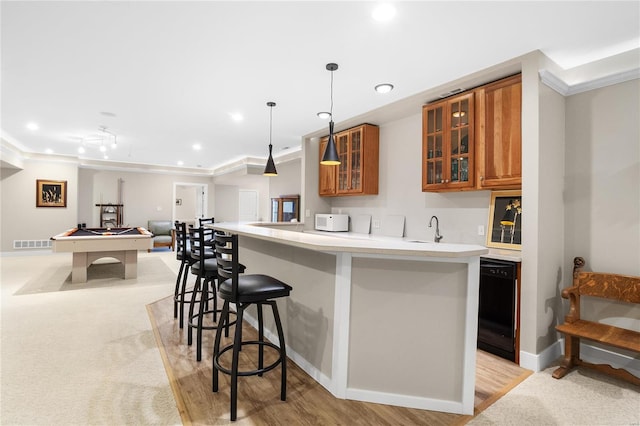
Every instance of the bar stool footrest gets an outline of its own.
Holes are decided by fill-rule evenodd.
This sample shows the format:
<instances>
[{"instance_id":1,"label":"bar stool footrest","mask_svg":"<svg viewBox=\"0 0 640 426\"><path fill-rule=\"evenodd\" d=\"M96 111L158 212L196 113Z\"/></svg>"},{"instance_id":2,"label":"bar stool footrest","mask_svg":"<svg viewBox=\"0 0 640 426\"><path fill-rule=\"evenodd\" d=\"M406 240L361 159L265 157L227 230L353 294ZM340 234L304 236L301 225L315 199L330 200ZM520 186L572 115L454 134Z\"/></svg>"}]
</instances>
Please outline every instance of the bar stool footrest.
<instances>
[{"instance_id":1,"label":"bar stool footrest","mask_svg":"<svg viewBox=\"0 0 640 426\"><path fill-rule=\"evenodd\" d=\"M266 346L276 350L279 356L273 363L266 367L259 369L244 371L237 370L237 376L248 376L259 375L272 370L282 363L283 358L280 347L268 341L259 341L243 341L240 346L251 345ZM218 370L228 375L232 374L232 370L220 365L219 358L226 352L233 349L235 345L231 344L221 349L218 354L214 359L215 365Z\"/></svg>"},{"instance_id":2,"label":"bar stool footrest","mask_svg":"<svg viewBox=\"0 0 640 426\"><path fill-rule=\"evenodd\" d=\"M188 326L197 329L198 327L197 320L200 315L199 313L189 317ZM202 325L202 330L210 330L218 328L218 323L215 325ZM215 312L221 315L222 311L221 309L213 310L203 311L203 315L212 314ZM229 323L224 325L225 327L234 325L238 321L234 320L229 322ZM229 312L230 316L231 314L235 315L235 312Z\"/></svg>"}]
</instances>

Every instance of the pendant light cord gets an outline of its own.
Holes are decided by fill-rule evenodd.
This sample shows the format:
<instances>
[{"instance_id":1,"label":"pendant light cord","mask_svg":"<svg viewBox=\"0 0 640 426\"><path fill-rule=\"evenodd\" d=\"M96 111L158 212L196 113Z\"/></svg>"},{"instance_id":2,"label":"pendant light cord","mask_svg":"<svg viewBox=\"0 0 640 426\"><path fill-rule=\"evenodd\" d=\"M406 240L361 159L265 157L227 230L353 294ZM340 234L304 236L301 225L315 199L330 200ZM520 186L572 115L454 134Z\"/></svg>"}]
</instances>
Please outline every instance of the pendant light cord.
<instances>
[{"instance_id":1,"label":"pendant light cord","mask_svg":"<svg viewBox=\"0 0 640 426\"><path fill-rule=\"evenodd\" d=\"M272 114L273 106L270 106L270 129L269 146L270 152L271 154L272 144Z\"/></svg>"},{"instance_id":2,"label":"pendant light cord","mask_svg":"<svg viewBox=\"0 0 640 426\"><path fill-rule=\"evenodd\" d=\"M330 86L330 120L333 121L333 115L332 117L333 109L333 70L331 71Z\"/></svg>"}]
</instances>

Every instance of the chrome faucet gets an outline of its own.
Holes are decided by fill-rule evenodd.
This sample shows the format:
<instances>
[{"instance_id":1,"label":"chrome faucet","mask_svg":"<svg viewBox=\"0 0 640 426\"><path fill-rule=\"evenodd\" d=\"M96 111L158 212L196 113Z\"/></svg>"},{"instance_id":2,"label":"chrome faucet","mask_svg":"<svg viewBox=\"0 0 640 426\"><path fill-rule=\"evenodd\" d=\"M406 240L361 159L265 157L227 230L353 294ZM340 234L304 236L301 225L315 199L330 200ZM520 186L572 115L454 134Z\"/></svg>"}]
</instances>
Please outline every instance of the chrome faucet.
<instances>
[{"instance_id":1,"label":"chrome faucet","mask_svg":"<svg viewBox=\"0 0 640 426\"><path fill-rule=\"evenodd\" d=\"M431 217L428 227L432 227L432 222L434 218L436 222L436 227L434 239L434 242L439 243L440 241L443 237L444 236L440 235L439 226L439 222L437 216L435 216L435 215Z\"/></svg>"}]
</instances>

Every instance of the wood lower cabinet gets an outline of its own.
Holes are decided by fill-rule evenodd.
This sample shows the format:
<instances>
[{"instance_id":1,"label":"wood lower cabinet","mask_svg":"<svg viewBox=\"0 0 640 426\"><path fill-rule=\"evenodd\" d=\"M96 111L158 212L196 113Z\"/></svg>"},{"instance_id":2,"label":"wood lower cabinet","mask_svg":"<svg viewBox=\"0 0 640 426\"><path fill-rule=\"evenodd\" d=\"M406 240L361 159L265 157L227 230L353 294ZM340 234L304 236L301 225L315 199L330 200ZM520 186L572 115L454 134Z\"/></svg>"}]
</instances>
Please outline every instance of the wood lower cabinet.
<instances>
[{"instance_id":1,"label":"wood lower cabinet","mask_svg":"<svg viewBox=\"0 0 640 426\"><path fill-rule=\"evenodd\" d=\"M336 166L319 165L319 195L326 196L378 195L379 157L379 127L369 124L365 124L333 134L341 164ZM320 158L322 158L328 139L324 137L320 143Z\"/></svg>"},{"instance_id":2,"label":"wood lower cabinet","mask_svg":"<svg viewBox=\"0 0 640 426\"><path fill-rule=\"evenodd\" d=\"M436 103L423 106L423 140L422 163L422 190L436 192L468 189L474 187L474 93L469 93Z\"/></svg>"},{"instance_id":3,"label":"wood lower cabinet","mask_svg":"<svg viewBox=\"0 0 640 426\"><path fill-rule=\"evenodd\" d=\"M477 189L511 189L520 188L522 183L521 111L522 95L521 75L517 75L484 86L476 90L477 116L478 129L476 141L478 154L477 159Z\"/></svg>"}]
</instances>

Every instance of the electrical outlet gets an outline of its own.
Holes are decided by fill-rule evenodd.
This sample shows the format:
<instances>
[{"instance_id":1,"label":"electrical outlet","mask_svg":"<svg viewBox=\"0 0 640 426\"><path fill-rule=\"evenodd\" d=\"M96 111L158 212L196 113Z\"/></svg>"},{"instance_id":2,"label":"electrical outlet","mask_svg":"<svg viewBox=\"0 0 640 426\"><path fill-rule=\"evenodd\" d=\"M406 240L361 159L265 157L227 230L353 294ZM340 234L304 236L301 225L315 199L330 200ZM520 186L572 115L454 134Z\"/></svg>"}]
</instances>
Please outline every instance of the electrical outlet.
<instances>
[{"instance_id":1,"label":"electrical outlet","mask_svg":"<svg viewBox=\"0 0 640 426\"><path fill-rule=\"evenodd\" d=\"M375 220L372 221L372 227L375 229L379 229L380 227L380 222L381 221L373 219Z\"/></svg>"},{"instance_id":2,"label":"electrical outlet","mask_svg":"<svg viewBox=\"0 0 640 426\"><path fill-rule=\"evenodd\" d=\"M485 229L483 225L479 225L478 228L478 235L480 236L484 236L485 234Z\"/></svg>"},{"instance_id":3,"label":"electrical outlet","mask_svg":"<svg viewBox=\"0 0 640 426\"><path fill-rule=\"evenodd\" d=\"M305 212L305 217L308 218L311 216L310 210L308 209L306 209Z\"/></svg>"}]
</instances>

